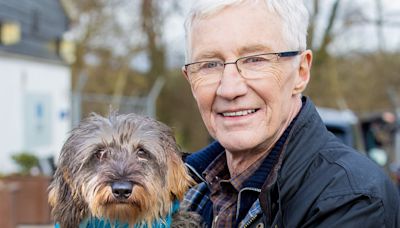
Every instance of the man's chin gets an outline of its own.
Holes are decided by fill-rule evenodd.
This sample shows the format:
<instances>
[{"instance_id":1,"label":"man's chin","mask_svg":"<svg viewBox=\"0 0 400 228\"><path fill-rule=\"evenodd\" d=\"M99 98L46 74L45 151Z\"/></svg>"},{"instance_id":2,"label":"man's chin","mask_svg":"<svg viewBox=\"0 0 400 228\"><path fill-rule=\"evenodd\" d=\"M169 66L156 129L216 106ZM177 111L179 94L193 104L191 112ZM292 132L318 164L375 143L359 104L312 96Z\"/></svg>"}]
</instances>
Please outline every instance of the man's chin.
<instances>
[{"instance_id":1,"label":"man's chin","mask_svg":"<svg viewBox=\"0 0 400 228\"><path fill-rule=\"evenodd\" d=\"M239 153L251 150L259 145L256 141L254 137L250 136L236 135L238 136L232 136L222 137L218 140L221 145L225 148L227 152L234 153Z\"/></svg>"}]
</instances>

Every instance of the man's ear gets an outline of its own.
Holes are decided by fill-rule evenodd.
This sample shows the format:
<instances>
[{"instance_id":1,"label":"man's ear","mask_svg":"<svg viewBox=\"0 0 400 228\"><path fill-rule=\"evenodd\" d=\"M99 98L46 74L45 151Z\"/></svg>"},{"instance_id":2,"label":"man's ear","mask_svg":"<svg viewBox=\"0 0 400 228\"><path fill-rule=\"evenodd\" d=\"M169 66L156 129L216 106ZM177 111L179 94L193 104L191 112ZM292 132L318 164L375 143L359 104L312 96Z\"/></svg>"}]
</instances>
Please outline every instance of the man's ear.
<instances>
[{"instance_id":1,"label":"man's ear","mask_svg":"<svg viewBox=\"0 0 400 228\"><path fill-rule=\"evenodd\" d=\"M293 91L293 95L301 94L306 88L310 79L310 74L312 63L313 56L312 55L312 51L310 50L306 50L301 54L301 58L300 63L298 69L298 73Z\"/></svg>"},{"instance_id":2,"label":"man's ear","mask_svg":"<svg viewBox=\"0 0 400 228\"><path fill-rule=\"evenodd\" d=\"M194 93L192 85L189 80L186 68L185 67L184 65L181 69L183 75L188 82L191 88L193 97L196 99L195 93Z\"/></svg>"},{"instance_id":3,"label":"man's ear","mask_svg":"<svg viewBox=\"0 0 400 228\"><path fill-rule=\"evenodd\" d=\"M182 73L188 82L189 82L189 81L186 68L185 69L185 65L184 67L183 65L181 69Z\"/></svg>"}]
</instances>

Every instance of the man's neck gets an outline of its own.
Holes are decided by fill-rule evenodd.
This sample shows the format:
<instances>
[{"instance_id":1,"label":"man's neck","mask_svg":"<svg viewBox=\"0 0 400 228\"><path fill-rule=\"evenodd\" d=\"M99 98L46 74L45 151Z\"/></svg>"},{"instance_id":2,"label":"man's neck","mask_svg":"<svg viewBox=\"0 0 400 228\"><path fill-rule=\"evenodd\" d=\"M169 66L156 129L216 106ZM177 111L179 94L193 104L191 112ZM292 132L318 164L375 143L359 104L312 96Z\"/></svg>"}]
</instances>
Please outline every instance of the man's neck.
<instances>
[{"instance_id":1,"label":"man's neck","mask_svg":"<svg viewBox=\"0 0 400 228\"><path fill-rule=\"evenodd\" d=\"M227 163L231 178L232 177L234 177L243 172L247 169L253 164L259 160L266 157L269 152L269 150L268 149L267 153L262 153L250 154L247 156L238 156L236 157L232 156L232 154L227 151L226 153L227 159Z\"/></svg>"}]
</instances>

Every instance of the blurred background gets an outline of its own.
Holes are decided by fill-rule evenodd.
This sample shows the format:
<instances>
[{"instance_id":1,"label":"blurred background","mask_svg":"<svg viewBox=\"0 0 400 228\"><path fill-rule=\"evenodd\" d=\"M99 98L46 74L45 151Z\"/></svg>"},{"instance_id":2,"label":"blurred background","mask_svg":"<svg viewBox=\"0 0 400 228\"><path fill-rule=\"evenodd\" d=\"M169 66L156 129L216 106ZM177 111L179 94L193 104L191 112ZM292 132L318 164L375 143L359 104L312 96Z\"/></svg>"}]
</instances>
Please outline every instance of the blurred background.
<instances>
[{"instance_id":1,"label":"blurred background","mask_svg":"<svg viewBox=\"0 0 400 228\"><path fill-rule=\"evenodd\" d=\"M188 152L197 150L206 145L210 139L199 114L189 86L180 71L184 61L184 50L185 46L183 22L192 0L0 0L0 105L0 212L0 227L51 227L46 189L54 171L58 154L70 130L83 118L93 111L107 116L110 109L117 109L121 113L134 112L152 116L172 127L181 149ZM376 162L390 175L397 185L400 179L399 163L400 157L400 2L387 0L306 0L311 16L307 46L314 51L314 61L311 82L305 94L311 97L317 105L327 127L347 144L356 148Z\"/></svg>"}]
</instances>

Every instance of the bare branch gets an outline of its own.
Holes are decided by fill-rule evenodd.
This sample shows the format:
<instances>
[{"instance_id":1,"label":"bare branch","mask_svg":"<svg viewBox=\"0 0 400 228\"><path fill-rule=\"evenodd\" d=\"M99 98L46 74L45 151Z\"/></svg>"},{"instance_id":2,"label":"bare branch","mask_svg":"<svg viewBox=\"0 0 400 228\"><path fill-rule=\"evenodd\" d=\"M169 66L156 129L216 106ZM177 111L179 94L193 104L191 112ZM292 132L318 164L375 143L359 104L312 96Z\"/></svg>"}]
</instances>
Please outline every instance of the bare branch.
<instances>
[{"instance_id":1,"label":"bare branch","mask_svg":"<svg viewBox=\"0 0 400 228\"><path fill-rule=\"evenodd\" d=\"M308 37L307 42L308 40L307 46L311 48L313 48L314 39L315 35L316 20L318 13L319 15L319 0L313 0L313 10L311 14L309 30L308 31Z\"/></svg>"},{"instance_id":2,"label":"bare branch","mask_svg":"<svg viewBox=\"0 0 400 228\"><path fill-rule=\"evenodd\" d=\"M332 34L333 27L336 21L338 12L339 5L341 0L336 0L333 5L328 23L328 25L324 32L321 46L319 48L318 52L322 54L327 52L327 48L330 43L332 40L333 32Z\"/></svg>"}]
</instances>

